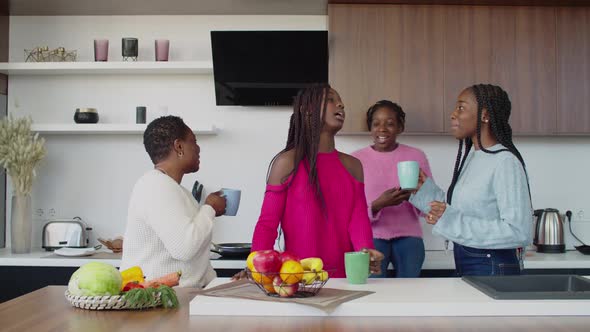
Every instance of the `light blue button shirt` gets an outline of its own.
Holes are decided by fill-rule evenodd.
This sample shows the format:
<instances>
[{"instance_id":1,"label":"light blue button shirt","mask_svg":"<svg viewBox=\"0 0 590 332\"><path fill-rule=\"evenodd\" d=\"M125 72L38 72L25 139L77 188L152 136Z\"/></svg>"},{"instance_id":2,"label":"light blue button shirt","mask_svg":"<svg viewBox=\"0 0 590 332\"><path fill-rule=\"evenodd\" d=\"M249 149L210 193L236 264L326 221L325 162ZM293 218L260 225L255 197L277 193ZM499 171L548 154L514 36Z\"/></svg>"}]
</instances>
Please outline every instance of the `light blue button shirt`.
<instances>
[{"instance_id":1,"label":"light blue button shirt","mask_svg":"<svg viewBox=\"0 0 590 332\"><path fill-rule=\"evenodd\" d=\"M445 212L433 228L433 233L454 242L466 246L483 249L501 249L525 247L532 242L533 226L533 214L526 175L520 162L511 152L507 151L491 154L478 150L470 152L458 180L453 193L452 204L447 206ZM428 213L430 209L429 203L433 201L446 202L446 194L431 179L427 179L418 192L410 197L410 202L424 213ZM494 151L504 149L502 145L498 144L487 149Z\"/></svg>"}]
</instances>

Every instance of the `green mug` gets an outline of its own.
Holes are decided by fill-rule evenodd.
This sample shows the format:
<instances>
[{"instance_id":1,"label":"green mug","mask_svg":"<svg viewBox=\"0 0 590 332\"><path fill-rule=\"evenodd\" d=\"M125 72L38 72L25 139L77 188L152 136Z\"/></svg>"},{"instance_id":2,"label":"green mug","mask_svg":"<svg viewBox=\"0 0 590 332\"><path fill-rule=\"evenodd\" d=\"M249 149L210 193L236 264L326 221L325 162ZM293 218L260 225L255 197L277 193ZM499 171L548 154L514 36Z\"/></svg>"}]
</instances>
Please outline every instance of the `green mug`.
<instances>
[{"instance_id":1,"label":"green mug","mask_svg":"<svg viewBox=\"0 0 590 332\"><path fill-rule=\"evenodd\" d=\"M366 284L369 276L369 272L370 256L368 252L362 251L357 252L349 252L345 253L345 269L347 281L351 284Z\"/></svg>"}]
</instances>

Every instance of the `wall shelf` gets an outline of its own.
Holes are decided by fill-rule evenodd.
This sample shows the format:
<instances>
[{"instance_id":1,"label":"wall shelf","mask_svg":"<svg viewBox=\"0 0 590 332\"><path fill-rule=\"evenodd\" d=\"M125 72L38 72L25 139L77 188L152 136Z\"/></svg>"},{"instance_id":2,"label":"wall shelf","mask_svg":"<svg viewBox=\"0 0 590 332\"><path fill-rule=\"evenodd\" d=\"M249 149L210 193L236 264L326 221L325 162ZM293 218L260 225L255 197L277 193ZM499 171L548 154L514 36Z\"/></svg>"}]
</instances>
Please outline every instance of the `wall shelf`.
<instances>
[{"instance_id":1,"label":"wall shelf","mask_svg":"<svg viewBox=\"0 0 590 332\"><path fill-rule=\"evenodd\" d=\"M211 61L198 61L166 62L138 61L136 62L16 62L0 63L0 74L13 75L75 75L88 74L92 75L125 74L132 75L155 74L213 74L213 66Z\"/></svg>"},{"instance_id":2,"label":"wall shelf","mask_svg":"<svg viewBox=\"0 0 590 332\"><path fill-rule=\"evenodd\" d=\"M44 135L100 135L143 134L148 124L77 124L34 124L30 127L32 131ZM191 127L196 135L217 135L221 130L214 125L209 126Z\"/></svg>"}]
</instances>

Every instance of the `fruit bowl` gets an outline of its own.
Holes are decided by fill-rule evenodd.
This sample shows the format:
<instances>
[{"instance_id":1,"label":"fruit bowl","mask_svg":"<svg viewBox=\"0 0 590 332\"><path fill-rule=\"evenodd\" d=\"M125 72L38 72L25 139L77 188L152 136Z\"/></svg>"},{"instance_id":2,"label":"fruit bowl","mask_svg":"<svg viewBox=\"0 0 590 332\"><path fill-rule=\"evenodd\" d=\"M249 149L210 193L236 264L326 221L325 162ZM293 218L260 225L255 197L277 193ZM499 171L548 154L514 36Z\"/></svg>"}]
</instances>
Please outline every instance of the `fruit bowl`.
<instances>
[{"instance_id":1,"label":"fruit bowl","mask_svg":"<svg viewBox=\"0 0 590 332\"><path fill-rule=\"evenodd\" d=\"M254 272L246 269L247 278L268 296L279 297L304 298L317 295L329 278L328 272L324 271L317 272L313 271L306 271L299 273L264 273Z\"/></svg>"}]
</instances>

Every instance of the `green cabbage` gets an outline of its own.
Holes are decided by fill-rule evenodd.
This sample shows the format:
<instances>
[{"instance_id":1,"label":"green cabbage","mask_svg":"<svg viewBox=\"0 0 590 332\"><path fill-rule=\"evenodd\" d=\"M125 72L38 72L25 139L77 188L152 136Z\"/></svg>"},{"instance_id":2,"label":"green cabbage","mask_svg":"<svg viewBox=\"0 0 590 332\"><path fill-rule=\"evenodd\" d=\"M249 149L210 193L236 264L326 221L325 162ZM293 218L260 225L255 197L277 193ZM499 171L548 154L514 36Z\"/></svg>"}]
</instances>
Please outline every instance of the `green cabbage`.
<instances>
[{"instance_id":1,"label":"green cabbage","mask_svg":"<svg viewBox=\"0 0 590 332\"><path fill-rule=\"evenodd\" d=\"M70 293L74 295L93 296L118 295L121 289L122 279L120 272L114 267L112 265L100 262L90 262L81 267L73 273L68 284L68 289Z\"/></svg>"}]
</instances>

